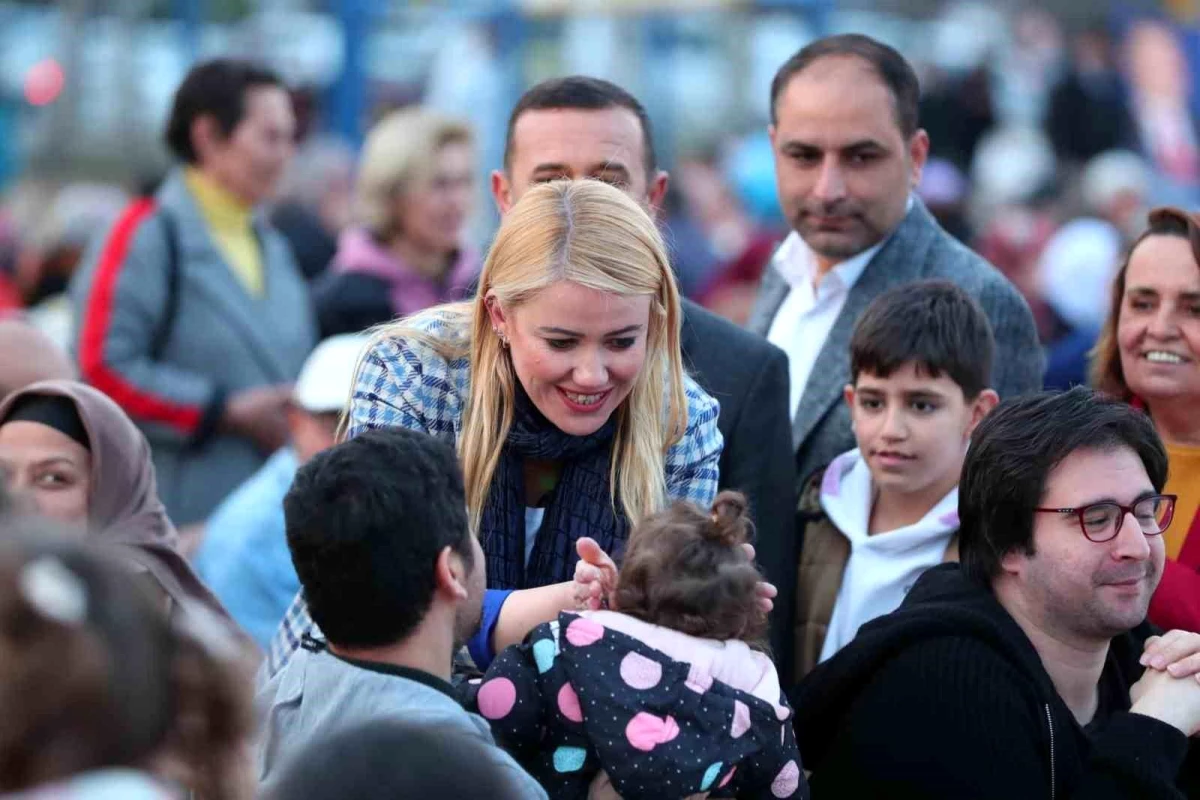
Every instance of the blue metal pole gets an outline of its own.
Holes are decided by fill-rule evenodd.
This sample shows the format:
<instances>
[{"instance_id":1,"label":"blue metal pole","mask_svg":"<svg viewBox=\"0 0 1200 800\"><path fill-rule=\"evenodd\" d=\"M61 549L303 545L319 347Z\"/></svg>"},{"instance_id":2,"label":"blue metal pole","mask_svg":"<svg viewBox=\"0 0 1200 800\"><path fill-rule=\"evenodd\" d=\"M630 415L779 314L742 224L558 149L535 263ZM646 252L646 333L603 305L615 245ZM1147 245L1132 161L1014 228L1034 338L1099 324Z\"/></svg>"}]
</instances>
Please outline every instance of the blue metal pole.
<instances>
[{"instance_id":1,"label":"blue metal pole","mask_svg":"<svg viewBox=\"0 0 1200 800\"><path fill-rule=\"evenodd\" d=\"M345 54L341 73L331 88L329 95L330 120L333 130L342 136L356 148L361 145L367 101L366 92L367 74L366 69L365 48L376 6L375 0L329 0L330 11L337 17L341 24L345 43Z\"/></svg>"},{"instance_id":2,"label":"blue metal pole","mask_svg":"<svg viewBox=\"0 0 1200 800\"><path fill-rule=\"evenodd\" d=\"M195 62L199 56L200 34L203 16L203 8L204 0L173 0L174 17L180 22L181 49L189 64Z\"/></svg>"}]
</instances>

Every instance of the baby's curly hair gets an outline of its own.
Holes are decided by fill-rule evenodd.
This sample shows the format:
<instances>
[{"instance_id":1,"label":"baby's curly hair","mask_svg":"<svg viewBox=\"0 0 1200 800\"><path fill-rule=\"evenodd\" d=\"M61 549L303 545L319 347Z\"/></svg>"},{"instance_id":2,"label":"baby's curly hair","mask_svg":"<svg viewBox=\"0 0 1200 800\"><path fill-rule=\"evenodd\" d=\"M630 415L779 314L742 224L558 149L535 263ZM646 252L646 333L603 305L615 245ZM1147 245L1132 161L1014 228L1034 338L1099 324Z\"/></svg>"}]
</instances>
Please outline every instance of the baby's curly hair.
<instances>
[{"instance_id":1,"label":"baby's curly hair","mask_svg":"<svg viewBox=\"0 0 1200 800\"><path fill-rule=\"evenodd\" d=\"M752 530L744 495L728 490L718 495L709 513L694 504L679 501L664 511L646 518L632 531L612 601L619 612L691 635L716 640L741 640L765 651L767 623L766 613L759 607L756 588L762 577L742 545L748 541Z\"/></svg>"}]
</instances>

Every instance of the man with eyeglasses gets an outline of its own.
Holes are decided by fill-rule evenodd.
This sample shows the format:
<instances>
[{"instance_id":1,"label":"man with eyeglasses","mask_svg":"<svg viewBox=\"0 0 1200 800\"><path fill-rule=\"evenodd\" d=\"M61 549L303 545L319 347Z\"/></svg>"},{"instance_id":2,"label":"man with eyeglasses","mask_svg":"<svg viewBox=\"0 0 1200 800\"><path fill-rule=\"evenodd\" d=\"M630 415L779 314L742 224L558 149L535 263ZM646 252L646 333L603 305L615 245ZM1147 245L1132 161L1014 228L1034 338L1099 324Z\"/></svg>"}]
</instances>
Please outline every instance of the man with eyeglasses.
<instances>
[{"instance_id":1,"label":"man with eyeglasses","mask_svg":"<svg viewBox=\"0 0 1200 800\"><path fill-rule=\"evenodd\" d=\"M976 428L959 485L960 563L937 566L921 576L897 612L863 626L852 643L809 675L795 692L796 733L814 797L1029 798L1178 798L1200 796L1200 753L1189 741L1200 729L1200 635L1177 631L1155 637L1143 618L1165 563L1161 533L1170 525L1175 498L1161 493L1167 474L1167 453L1145 414L1079 387L1066 393L1029 395L1001 405Z\"/></svg>"}]
</instances>

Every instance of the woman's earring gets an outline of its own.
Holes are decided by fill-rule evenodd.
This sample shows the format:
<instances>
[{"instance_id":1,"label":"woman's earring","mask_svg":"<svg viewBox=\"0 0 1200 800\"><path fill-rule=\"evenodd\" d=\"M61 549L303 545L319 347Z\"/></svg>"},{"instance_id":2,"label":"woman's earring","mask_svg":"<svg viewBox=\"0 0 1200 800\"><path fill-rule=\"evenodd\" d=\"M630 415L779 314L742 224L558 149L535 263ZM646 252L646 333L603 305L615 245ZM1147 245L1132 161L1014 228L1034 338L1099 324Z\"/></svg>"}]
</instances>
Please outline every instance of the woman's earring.
<instances>
[{"instance_id":1,"label":"woman's earring","mask_svg":"<svg viewBox=\"0 0 1200 800\"><path fill-rule=\"evenodd\" d=\"M507 338L504 333L499 330L499 328L494 327L493 329L500 341L502 348L507 349L509 344Z\"/></svg>"}]
</instances>

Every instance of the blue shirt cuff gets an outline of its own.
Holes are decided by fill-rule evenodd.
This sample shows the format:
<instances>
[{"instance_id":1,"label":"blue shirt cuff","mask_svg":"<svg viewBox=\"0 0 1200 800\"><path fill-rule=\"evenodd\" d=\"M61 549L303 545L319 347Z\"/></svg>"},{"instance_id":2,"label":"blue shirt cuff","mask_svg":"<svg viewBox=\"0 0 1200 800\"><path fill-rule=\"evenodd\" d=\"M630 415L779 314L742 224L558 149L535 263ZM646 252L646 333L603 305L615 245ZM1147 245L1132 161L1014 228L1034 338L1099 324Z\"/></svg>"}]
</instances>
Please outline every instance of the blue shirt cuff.
<instances>
[{"instance_id":1,"label":"blue shirt cuff","mask_svg":"<svg viewBox=\"0 0 1200 800\"><path fill-rule=\"evenodd\" d=\"M491 647L492 633L498 621L501 609L513 590L486 590L484 596L480 626L478 631L467 643L468 650L475 664L481 671L486 670L494 656Z\"/></svg>"}]
</instances>

